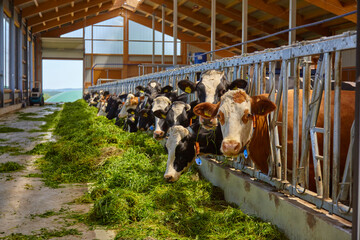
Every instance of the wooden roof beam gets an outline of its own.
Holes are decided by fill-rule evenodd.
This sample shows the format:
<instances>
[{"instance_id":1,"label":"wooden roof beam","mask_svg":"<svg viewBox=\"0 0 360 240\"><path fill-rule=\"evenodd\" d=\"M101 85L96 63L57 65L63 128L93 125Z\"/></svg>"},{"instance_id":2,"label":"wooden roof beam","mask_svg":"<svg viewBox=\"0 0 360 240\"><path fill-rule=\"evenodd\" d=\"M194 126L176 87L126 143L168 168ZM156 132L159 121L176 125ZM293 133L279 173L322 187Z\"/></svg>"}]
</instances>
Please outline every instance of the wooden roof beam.
<instances>
[{"instance_id":1,"label":"wooden roof beam","mask_svg":"<svg viewBox=\"0 0 360 240\"><path fill-rule=\"evenodd\" d=\"M14 0L14 6L16 6L31 2L33 2L33 0Z\"/></svg>"},{"instance_id":2,"label":"wooden roof beam","mask_svg":"<svg viewBox=\"0 0 360 240\"><path fill-rule=\"evenodd\" d=\"M226 9L230 8L242 2L241 0L233 0L233 1L229 3L226 5L225 6Z\"/></svg>"},{"instance_id":3,"label":"wooden roof beam","mask_svg":"<svg viewBox=\"0 0 360 240\"><path fill-rule=\"evenodd\" d=\"M25 18L29 17L30 16L38 14L40 12L42 12L47 11L59 6L71 3L74 0L48 0L48 1L40 3L38 6L32 6L22 9L22 17Z\"/></svg>"},{"instance_id":4,"label":"wooden roof beam","mask_svg":"<svg viewBox=\"0 0 360 240\"><path fill-rule=\"evenodd\" d=\"M340 15L353 11L357 9L356 5L352 4L344 6L340 1L336 0L319 1L315 1L305 0L305 1L310 3L322 9L332 13L336 15ZM346 19L354 23L357 23L356 16L356 14L354 14L344 17Z\"/></svg>"},{"instance_id":5,"label":"wooden roof beam","mask_svg":"<svg viewBox=\"0 0 360 240\"><path fill-rule=\"evenodd\" d=\"M92 0L94 1L86 2L81 2L77 4L76 3L73 7L69 6L64 7L59 9L58 9L57 13L56 11L47 12L42 14L43 17L36 16L28 19L28 26L32 27L45 21L47 21L73 13L79 11L92 7L100 3L106 3L106 1L102 0Z\"/></svg>"},{"instance_id":6,"label":"wooden roof beam","mask_svg":"<svg viewBox=\"0 0 360 240\"><path fill-rule=\"evenodd\" d=\"M89 15L95 14L99 12L105 11L109 9L113 6L112 2L108 2L108 3L102 5L101 9L97 6L90 8L89 8L88 12L83 11L74 13L74 16L68 15L61 18L60 17L60 21L54 20L52 20L46 23L46 26L40 26L42 25L32 27L32 32L35 33L41 32L66 23L79 19L83 18Z\"/></svg>"}]
</instances>

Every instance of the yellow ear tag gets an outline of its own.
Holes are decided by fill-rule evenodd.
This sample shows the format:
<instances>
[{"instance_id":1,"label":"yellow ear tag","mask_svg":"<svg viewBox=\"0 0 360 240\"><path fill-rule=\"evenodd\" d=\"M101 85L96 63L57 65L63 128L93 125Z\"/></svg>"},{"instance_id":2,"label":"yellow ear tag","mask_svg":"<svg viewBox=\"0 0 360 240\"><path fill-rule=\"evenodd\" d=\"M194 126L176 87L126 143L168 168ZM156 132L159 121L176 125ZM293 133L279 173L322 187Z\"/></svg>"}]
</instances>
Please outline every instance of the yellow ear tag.
<instances>
[{"instance_id":1,"label":"yellow ear tag","mask_svg":"<svg viewBox=\"0 0 360 240\"><path fill-rule=\"evenodd\" d=\"M133 116L130 120L134 122L135 120L135 118Z\"/></svg>"},{"instance_id":2,"label":"yellow ear tag","mask_svg":"<svg viewBox=\"0 0 360 240\"><path fill-rule=\"evenodd\" d=\"M166 89L163 91L166 93L169 91Z\"/></svg>"},{"instance_id":3,"label":"yellow ear tag","mask_svg":"<svg viewBox=\"0 0 360 240\"><path fill-rule=\"evenodd\" d=\"M238 88L236 85L233 89L233 90L237 90Z\"/></svg>"},{"instance_id":4,"label":"yellow ear tag","mask_svg":"<svg viewBox=\"0 0 360 240\"><path fill-rule=\"evenodd\" d=\"M132 111L131 114L134 114L136 112Z\"/></svg>"},{"instance_id":5,"label":"yellow ear tag","mask_svg":"<svg viewBox=\"0 0 360 240\"><path fill-rule=\"evenodd\" d=\"M196 115L192 117L192 119L196 119L198 117Z\"/></svg>"},{"instance_id":6,"label":"yellow ear tag","mask_svg":"<svg viewBox=\"0 0 360 240\"><path fill-rule=\"evenodd\" d=\"M140 93L144 93L144 91L142 90L140 90Z\"/></svg>"},{"instance_id":7,"label":"yellow ear tag","mask_svg":"<svg viewBox=\"0 0 360 240\"><path fill-rule=\"evenodd\" d=\"M163 114L161 115L164 120L166 117L166 116L167 115Z\"/></svg>"},{"instance_id":8,"label":"yellow ear tag","mask_svg":"<svg viewBox=\"0 0 360 240\"><path fill-rule=\"evenodd\" d=\"M147 118L149 116L147 115L149 114L145 113L144 112L143 117Z\"/></svg>"},{"instance_id":9,"label":"yellow ear tag","mask_svg":"<svg viewBox=\"0 0 360 240\"><path fill-rule=\"evenodd\" d=\"M190 87L186 87L185 90L186 93L191 93L191 88Z\"/></svg>"},{"instance_id":10,"label":"yellow ear tag","mask_svg":"<svg viewBox=\"0 0 360 240\"><path fill-rule=\"evenodd\" d=\"M211 114L207 111L205 111L204 114L205 116L210 117L211 117Z\"/></svg>"}]
</instances>

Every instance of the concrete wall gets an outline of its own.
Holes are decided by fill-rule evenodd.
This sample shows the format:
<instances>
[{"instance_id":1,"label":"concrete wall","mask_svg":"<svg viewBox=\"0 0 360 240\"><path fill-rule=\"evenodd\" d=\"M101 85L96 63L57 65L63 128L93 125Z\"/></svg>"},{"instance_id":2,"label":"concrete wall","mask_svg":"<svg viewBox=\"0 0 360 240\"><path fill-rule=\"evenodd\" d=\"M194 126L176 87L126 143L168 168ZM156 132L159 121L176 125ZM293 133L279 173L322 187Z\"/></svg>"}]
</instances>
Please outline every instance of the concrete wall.
<instances>
[{"instance_id":1,"label":"concrete wall","mask_svg":"<svg viewBox=\"0 0 360 240\"><path fill-rule=\"evenodd\" d=\"M227 201L237 204L241 209L245 213L259 217L266 221L272 222L291 239L295 240L300 239L318 240L322 239L331 240L344 240L351 239L351 223L339 217L333 215L329 215L327 211L316 209L315 206L295 197L292 197L279 192L274 188L268 185L259 182L238 170L230 169L221 165L215 160L202 159L202 164L199 168L202 175L214 185L223 189Z\"/></svg>"}]
</instances>

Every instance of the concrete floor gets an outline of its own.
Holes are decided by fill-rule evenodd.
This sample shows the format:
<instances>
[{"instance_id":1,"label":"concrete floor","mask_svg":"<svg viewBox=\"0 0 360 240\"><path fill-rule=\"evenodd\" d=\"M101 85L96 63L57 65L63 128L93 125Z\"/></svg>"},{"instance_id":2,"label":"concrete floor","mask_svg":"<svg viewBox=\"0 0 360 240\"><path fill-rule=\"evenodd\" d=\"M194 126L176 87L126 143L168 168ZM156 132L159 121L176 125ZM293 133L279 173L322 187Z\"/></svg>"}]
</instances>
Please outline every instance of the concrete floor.
<instances>
[{"instance_id":1,"label":"concrete floor","mask_svg":"<svg viewBox=\"0 0 360 240\"><path fill-rule=\"evenodd\" d=\"M26 177L29 173L40 173L34 164L35 160L41 156L24 155L12 156L8 153L5 153L0 156L0 163L4 163L8 161L16 162L25 166L24 170L18 172L8 173L0 173L0 237L4 237L14 233L21 233L25 235L31 235L43 228L50 230L60 230L64 227L68 229L76 229L83 234L79 236L73 236L69 235L61 238L52 238L56 239L112 239L116 236L114 232L100 229L92 230L87 226L83 224L77 223L73 225L74 220L66 217L69 213L83 213L89 211L91 204L74 204L74 200L82 196L88 189L87 184L66 184L61 188L55 189L46 187L40 178ZM0 142L0 146L14 146L19 148L25 152L32 149L39 143L45 141L56 141L51 132L28 132L29 130L36 129L46 122L38 121L24 121L18 119L19 114L13 113L0 116L0 125L24 129L25 132L0 133L0 139L6 139L6 141ZM43 107L30 107L19 111L24 112L33 112L39 115L29 117L41 117L60 108L52 105ZM50 217L44 218L37 216L53 210L54 212L59 213Z\"/></svg>"}]
</instances>

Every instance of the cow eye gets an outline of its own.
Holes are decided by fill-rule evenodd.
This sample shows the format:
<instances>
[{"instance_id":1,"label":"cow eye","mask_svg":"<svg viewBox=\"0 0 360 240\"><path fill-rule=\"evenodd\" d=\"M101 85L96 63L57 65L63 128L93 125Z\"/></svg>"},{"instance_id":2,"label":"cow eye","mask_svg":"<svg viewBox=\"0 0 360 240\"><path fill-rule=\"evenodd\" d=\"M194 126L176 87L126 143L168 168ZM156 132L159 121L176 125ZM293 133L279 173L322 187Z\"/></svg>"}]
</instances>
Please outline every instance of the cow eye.
<instances>
[{"instance_id":1,"label":"cow eye","mask_svg":"<svg viewBox=\"0 0 360 240\"><path fill-rule=\"evenodd\" d=\"M247 116L249 118L253 117L252 116L252 114L248 113Z\"/></svg>"}]
</instances>

